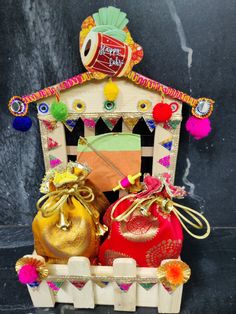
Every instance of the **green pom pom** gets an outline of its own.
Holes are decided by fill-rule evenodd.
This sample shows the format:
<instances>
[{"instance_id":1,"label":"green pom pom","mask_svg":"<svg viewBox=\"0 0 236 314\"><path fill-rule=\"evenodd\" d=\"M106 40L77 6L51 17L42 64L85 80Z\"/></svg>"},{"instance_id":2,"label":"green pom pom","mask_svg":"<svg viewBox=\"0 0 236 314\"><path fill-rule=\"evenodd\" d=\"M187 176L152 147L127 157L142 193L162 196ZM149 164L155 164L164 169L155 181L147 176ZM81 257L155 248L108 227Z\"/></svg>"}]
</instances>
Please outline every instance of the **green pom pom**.
<instances>
[{"instance_id":1,"label":"green pom pom","mask_svg":"<svg viewBox=\"0 0 236 314\"><path fill-rule=\"evenodd\" d=\"M68 115L68 110L66 104L65 104L62 102L53 101L52 105L51 106L50 111L53 117L58 121L65 121Z\"/></svg>"}]
</instances>

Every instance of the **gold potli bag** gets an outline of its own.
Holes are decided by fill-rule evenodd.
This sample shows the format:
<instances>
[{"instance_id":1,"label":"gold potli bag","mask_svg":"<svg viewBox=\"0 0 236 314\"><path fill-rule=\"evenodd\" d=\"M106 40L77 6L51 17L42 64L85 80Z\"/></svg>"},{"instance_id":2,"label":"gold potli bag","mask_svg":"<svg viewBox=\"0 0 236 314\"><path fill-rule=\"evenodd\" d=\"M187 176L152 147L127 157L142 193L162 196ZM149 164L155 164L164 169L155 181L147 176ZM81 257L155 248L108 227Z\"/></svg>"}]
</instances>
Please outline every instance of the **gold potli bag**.
<instances>
[{"instance_id":1,"label":"gold potli bag","mask_svg":"<svg viewBox=\"0 0 236 314\"><path fill-rule=\"evenodd\" d=\"M66 170L52 170L45 175L40 191L46 195L40 198L37 203L38 212L34 219L32 226L33 230L35 249L38 255L45 257L48 263L66 263L71 256L84 256L90 258L92 263L97 254L99 245L99 238L107 231L107 227L99 223L100 214L100 210L107 206L106 198L98 192L93 190L90 183L85 180L90 171L84 166L78 163L69 162ZM96 196L98 196L98 202L96 202ZM101 206L99 209L97 205Z\"/></svg>"}]
</instances>

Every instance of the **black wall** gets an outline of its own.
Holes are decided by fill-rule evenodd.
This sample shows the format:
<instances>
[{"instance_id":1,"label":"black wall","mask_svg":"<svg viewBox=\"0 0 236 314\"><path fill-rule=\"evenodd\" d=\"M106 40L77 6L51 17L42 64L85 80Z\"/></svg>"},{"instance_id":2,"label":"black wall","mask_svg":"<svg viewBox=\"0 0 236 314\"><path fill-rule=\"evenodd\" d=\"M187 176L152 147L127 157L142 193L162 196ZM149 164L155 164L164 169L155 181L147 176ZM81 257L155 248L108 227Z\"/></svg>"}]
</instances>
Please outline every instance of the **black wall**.
<instances>
[{"instance_id":1,"label":"black wall","mask_svg":"<svg viewBox=\"0 0 236 314\"><path fill-rule=\"evenodd\" d=\"M193 309L198 309L200 313L231 313L235 305L235 234L236 227L235 192L235 168L236 146L234 135L236 130L235 123L236 108L235 99L236 5L235 0L181 0L177 1L167 0L126 1L46 0L0 0L0 149L0 223L5 229L0 229L0 244L4 243L6 226L11 225L30 225L35 214L35 204L39 194L38 190L44 170L36 112L34 107L29 111L34 123L31 130L26 133L17 132L11 126L12 117L7 110L8 101L12 95L24 95L68 78L84 71L78 51L78 35L82 21L103 6L114 5L126 12L130 21L128 26L135 41L142 45L144 52L144 59L134 70L167 85L190 94L194 97L209 97L216 101L215 109L211 119L213 129L210 136L198 142L187 134L184 125L189 113L188 105L185 105L176 176L176 183L180 185L187 184L190 195L184 202L204 212L212 227L212 234L207 240L199 241L186 237L183 258L189 263L193 270L192 282L186 287L183 308L188 313L195 313ZM18 227L10 229L12 234Z\"/></svg>"}]
</instances>

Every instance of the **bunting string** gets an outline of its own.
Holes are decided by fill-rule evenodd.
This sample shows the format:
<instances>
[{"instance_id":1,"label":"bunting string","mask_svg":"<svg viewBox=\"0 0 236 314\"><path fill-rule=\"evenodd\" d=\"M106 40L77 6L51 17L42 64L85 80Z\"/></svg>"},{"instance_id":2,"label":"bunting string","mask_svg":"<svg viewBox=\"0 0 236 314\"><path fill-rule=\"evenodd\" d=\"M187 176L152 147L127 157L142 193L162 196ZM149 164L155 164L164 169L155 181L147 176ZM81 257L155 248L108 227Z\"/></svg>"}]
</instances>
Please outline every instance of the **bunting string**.
<instances>
[{"instance_id":1,"label":"bunting string","mask_svg":"<svg viewBox=\"0 0 236 314\"><path fill-rule=\"evenodd\" d=\"M48 281L59 282L68 280L69 281L79 281L84 282L90 280L96 283L99 281L99 282L103 282L105 283L109 282L128 283L135 283L133 282L140 283L152 283L154 284L160 282L157 277L142 277L116 276L118 277L110 276L68 276L64 276L62 275L58 276L54 276L50 275L47 279Z\"/></svg>"},{"instance_id":2,"label":"bunting string","mask_svg":"<svg viewBox=\"0 0 236 314\"><path fill-rule=\"evenodd\" d=\"M153 132L156 126L156 124L153 118L151 113L127 112L123 113L113 113L115 114L109 113L88 113L79 115L77 114L71 113L66 121L64 121L64 124L70 132L72 132L78 121L80 117L84 123L85 127L90 128L94 128L99 120L101 118L105 125L111 130L115 127L119 120L122 118L128 129L132 131L141 118L143 118L150 132ZM164 129L176 129L181 122L181 116L175 116L175 120L171 120L163 124ZM42 120L44 125L49 132L53 131L57 125L57 122L54 120Z\"/></svg>"}]
</instances>

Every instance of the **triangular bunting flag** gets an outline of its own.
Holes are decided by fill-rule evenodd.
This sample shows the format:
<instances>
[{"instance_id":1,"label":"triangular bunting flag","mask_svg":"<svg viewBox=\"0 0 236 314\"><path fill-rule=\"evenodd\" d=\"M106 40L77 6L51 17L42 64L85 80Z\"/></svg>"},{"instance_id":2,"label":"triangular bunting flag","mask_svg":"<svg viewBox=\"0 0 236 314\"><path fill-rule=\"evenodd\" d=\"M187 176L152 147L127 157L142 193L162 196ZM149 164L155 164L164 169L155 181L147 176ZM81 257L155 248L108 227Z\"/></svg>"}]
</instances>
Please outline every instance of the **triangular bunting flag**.
<instances>
[{"instance_id":1,"label":"triangular bunting flag","mask_svg":"<svg viewBox=\"0 0 236 314\"><path fill-rule=\"evenodd\" d=\"M64 283L64 281L47 281L47 284L52 291L53 291L54 295L57 295L58 292Z\"/></svg>"},{"instance_id":2,"label":"triangular bunting flag","mask_svg":"<svg viewBox=\"0 0 236 314\"><path fill-rule=\"evenodd\" d=\"M147 291L151 289L156 283L140 283L140 287L141 286Z\"/></svg>"},{"instance_id":3,"label":"triangular bunting flag","mask_svg":"<svg viewBox=\"0 0 236 314\"><path fill-rule=\"evenodd\" d=\"M173 142L171 141L173 140L166 140L160 143L160 144L164 147L170 151L171 151Z\"/></svg>"},{"instance_id":4,"label":"triangular bunting flag","mask_svg":"<svg viewBox=\"0 0 236 314\"><path fill-rule=\"evenodd\" d=\"M171 294L176 290L177 286L172 286L174 285L171 286L167 284L163 283L162 284L163 286L168 293Z\"/></svg>"},{"instance_id":5,"label":"triangular bunting flag","mask_svg":"<svg viewBox=\"0 0 236 314\"><path fill-rule=\"evenodd\" d=\"M62 161L56 157L52 155L49 155L50 162L50 166L51 168L55 168L57 166L62 163Z\"/></svg>"},{"instance_id":6,"label":"triangular bunting flag","mask_svg":"<svg viewBox=\"0 0 236 314\"><path fill-rule=\"evenodd\" d=\"M174 129L176 129L178 125L179 125L181 121L179 120L171 120L168 122L170 126Z\"/></svg>"},{"instance_id":7,"label":"triangular bunting flag","mask_svg":"<svg viewBox=\"0 0 236 314\"><path fill-rule=\"evenodd\" d=\"M97 122L99 118L90 118L82 117L83 123L84 121L84 126L90 128L95 128Z\"/></svg>"},{"instance_id":8,"label":"triangular bunting flag","mask_svg":"<svg viewBox=\"0 0 236 314\"><path fill-rule=\"evenodd\" d=\"M57 126L57 122L56 121L42 120L42 122L45 127L49 132L53 131L56 127Z\"/></svg>"},{"instance_id":9,"label":"triangular bunting flag","mask_svg":"<svg viewBox=\"0 0 236 314\"><path fill-rule=\"evenodd\" d=\"M169 121L164 123L163 128L168 129L166 130L171 130L171 129L175 130L180 123L182 121L178 120L171 120Z\"/></svg>"},{"instance_id":10,"label":"triangular bunting flag","mask_svg":"<svg viewBox=\"0 0 236 314\"><path fill-rule=\"evenodd\" d=\"M97 285L101 288L103 288L109 284L109 282L105 281L95 281Z\"/></svg>"},{"instance_id":11,"label":"triangular bunting flag","mask_svg":"<svg viewBox=\"0 0 236 314\"><path fill-rule=\"evenodd\" d=\"M125 124L130 131L133 131L133 129L139 120L141 118L137 117L123 117L123 120Z\"/></svg>"},{"instance_id":12,"label":"triangular bunting flag","mask_svg":"<svg viewBox=\"0 0 236 314\"><path fill-rule=\"evenodd\" d=\"M170 166L170 155L169 155L167 156L166 156L160 159L159 162L160 164L167 168L171 167Z\"/></svg>"},{"instance_id":13,"label":"triangular bunting flag","mask_svg":"<svg viewBox=\"0 0 236 314\"><path fill-rule=\"evenodd\" d=\"M28 285L33 289L37 289L41 283L41 281L37 281L33 282L29 284Z\"/></svg>"},{"instance_id":14,"label":"triangular bunting flag","mask_svg":"<svg viewBox=\"0 0 236 314\"><path fill-rule=\"evenodd\" d=\"M77 289L82 290L83 289L87 282L88 281L70 281L72 285L73 284Z\"/></svg>"},{"instance_id":15,"label":"triangular bunting flag","mask_svg":"<svg viewBox=\"0 0 236 314\"><path fill-rule=\"evenodd\" d=\"M70 132L72 132L77 123L79 118L75 119L66 119L68 120L64 121L64 124Z\"/></svg>"},{"instance_id":16,"label":"triangular bunting flag","mask_svg":"<svg viewBox=\"0 0 236 314\"><path fill-rule=\"evenodd\" d=\"M146 124L148 127L150 132L154 132L152 131L154 130L156 126L154 120L150 119L145 119Z\"/></svg>"},{"instance_id":17,"label":"triangular bunting flag","mask_svg":"<svg viewBox=\"0 0 236 314\"><path fill-rule=\"evenodd\" d=\"M126 292L124 293L128 292L128 291L132 285L132 283L120 283L122 284L117 283L117 284L121 291Z\"/></svg>"},{"instance_id":18,"label":"triangular bunting flag","mask_svg":"<svg viewBox=\"0 0 236 314\"><path fill-rule=\"evenodd\" d=\"M119 117L115 117L109 118L103 117L102 119L108 128L112 131L115 126L119 120L120 119Z\"/></svg>"},{"instance_id":19,"label":"triangular bunting flag","mask_svg":"<svg viewBox=\"0 0 236 314\"><path fill-rule=\"evenodd\" d=\"M163 124L163 128L166 130L170 130L169 131L172 129L170 125L169 126L168 122L164 122Z\"/></svg>"},{"instance_id":20,"label":"triangular bunting flag","mask_svg":"<svg viewBox=\"0 0 236 314\"><path fill-rule=\"evenodd\" d=\"M57 142L51 138L49 136L47 139L47 144L48 150L51 150L57 148L59 146L58 142Z\"/></svg>"}]
</instances>

